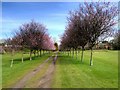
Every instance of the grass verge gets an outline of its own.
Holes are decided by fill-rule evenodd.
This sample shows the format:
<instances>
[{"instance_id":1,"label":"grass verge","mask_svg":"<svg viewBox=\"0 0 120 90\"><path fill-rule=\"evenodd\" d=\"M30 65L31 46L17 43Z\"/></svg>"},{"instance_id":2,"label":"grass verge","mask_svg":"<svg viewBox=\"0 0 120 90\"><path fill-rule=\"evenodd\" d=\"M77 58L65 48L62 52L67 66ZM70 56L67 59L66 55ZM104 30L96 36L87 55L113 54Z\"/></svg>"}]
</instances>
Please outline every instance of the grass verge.
<instances>
[{"instance_id":1,"label":"grass verge","mask_svg":"<svg viewBox=\"0 0 120 90\"><path fill-rule=\"evenodd\" d=\"M32 70L33 70L42 63L44 63L42 62L48 58L48 57L52 55L53 54L45 54L40 57L38 56L32 58L34 59L30 61L29 58L29 54L25 54L24 56L25 60L22 64L21 59L21 53L16 53L14 56L14 58L13 67L10 67L11 59L11 55L9 54L4 54L2 57L2 82L3 80L2 84L2 88L11 88L14 84L15 86L15 83L19 81L22 77Z\"/></svg>"},{"instance_id":2,"label":"grass verge","mask_svg":"<svg viewBox=\"0 0 120 90\"><path fill-rule=\"evenodd\" d=\"M52 86L52 88L117 88L118 86L118 51L114 51L94 50L93 55L94 64L93 66L89 66L90 52L91 51L85 51L84 54L84 60L82 64L80 61L80 56L81 52L78 56L78 59L77 59L74 57L73 59L72 56L68 56L68 54L59 53L58 59L56 65L56 72L55 70Z\"/></svg>"}]
</instances>

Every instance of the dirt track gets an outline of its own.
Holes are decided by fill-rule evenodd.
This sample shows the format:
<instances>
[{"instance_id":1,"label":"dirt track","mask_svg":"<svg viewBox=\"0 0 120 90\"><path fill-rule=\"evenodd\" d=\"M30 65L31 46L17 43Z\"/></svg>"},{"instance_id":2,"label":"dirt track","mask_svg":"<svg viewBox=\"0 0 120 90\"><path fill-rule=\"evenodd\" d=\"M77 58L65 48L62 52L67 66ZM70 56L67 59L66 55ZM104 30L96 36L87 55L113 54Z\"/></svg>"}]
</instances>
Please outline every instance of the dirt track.
<instances>
[{"instance_id":1,"label":"dirt track","mask_svg":"<svg viewBox=\"0 0 120 90\"><path fill-rule=\"evenodd\" d=\"M12 88L15 90L15 88L24 88L28 80L29 81L32 77L33 79L35 75L39 72L40 72L43 67L44 67L45 63L46 63L50 60L52 60L52 62L49 66L47 70L43 76L41 77L40 78L38 83L36 83L36 87L33 88L50 88L51 81L52 77L55 67L55 61L57 60L57 53L54 54L56 54L54 57L53 55L46 60L41 64L39 65L41 66L39 66L32 71L30 72L26 75L19 81L18 81L14 87Z\"/></svg>"},{"instance_id":2,"label":"dirt track","mask_svg":"<svg viewBox=\"0 0 120 90\"><path fill-rule=\"evenodd\" d=\"M54 74L55 65L54 60L55 60L57 59L57 55L52 59L54 59L52 63L50 65L45 74L40 80L37 87L42 88L50 88L50 86L52 78L53 72Z\"/></svg>"}]
</instances>

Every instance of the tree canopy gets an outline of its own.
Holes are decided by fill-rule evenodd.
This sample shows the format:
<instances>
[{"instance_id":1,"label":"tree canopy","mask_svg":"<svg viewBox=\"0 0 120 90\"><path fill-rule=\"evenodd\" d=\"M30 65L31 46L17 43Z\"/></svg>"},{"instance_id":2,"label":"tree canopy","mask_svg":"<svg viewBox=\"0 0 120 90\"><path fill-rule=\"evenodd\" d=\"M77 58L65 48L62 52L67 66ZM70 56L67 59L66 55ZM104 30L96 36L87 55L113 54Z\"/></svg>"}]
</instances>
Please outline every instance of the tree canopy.
<instances>
[{"instance_id":1,"label":"tree canopy","mask_svg":"<svg viewBox=\"0 0 120 90\"><path fill-rule=\"evenodd\" d=\"M105 2L88 2L90 3L85 2L84 4L79 6L79 9L71 12L71 10L68 19L68 25L66 27L65 33L63 34L61 42L61 48L76 48L80 46L82 47L82 52L84 49L85 45L89 44L88 45L91 50L91 54L90 65L92 65L92 49L99 37L104 34L110 31L117 22L116 22L115 18L117 15L118 11L116 6L112 6L111 3ZM81 60L82 62L82 58L83 58L82 56Z\"/></svg>"}]
</instances>

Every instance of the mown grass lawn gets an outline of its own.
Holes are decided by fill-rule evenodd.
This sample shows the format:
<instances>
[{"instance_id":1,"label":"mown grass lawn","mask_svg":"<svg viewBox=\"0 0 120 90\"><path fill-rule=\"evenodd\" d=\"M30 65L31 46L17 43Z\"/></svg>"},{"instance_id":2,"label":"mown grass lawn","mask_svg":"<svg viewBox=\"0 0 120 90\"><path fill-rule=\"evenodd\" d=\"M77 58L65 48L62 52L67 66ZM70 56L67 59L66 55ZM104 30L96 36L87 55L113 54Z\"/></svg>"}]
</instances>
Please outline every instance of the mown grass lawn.
<instances>
[{"instance_id":1,"label":"mown grass lawn","mask_svg":"<svg viewBox=\"0 0 120 90\"><path fill-rule=\"evenodd\" d=\"M51 82L53 82L51 87L56 88L117 88L118 86L118 51L99 50L94 50L93 53L93 66L89 66L90 51L89 50L84 52L84 60L82 64L80 61L80 53L77 60L75 57L73 59L72 56L68 56L68 54L59 53L58 58L56 65L56 70L54 74L53 81Z\"/></svg>"},{"instance_id":2,"label":"mown grass lawn","mask_svg":"<svg viewBox=\"0 0 120 90\"><path fill-rule=\"evenodd\" d=\"M0 55L0 89L2 89L2 55Z\"/></svg>"},{"instance_id":3,"label":"mown grass lawn","mask_svg":"<svg viewBox=\"0 0 120 90\"><path fill-rule=\"evenodd\" d=\"M10 88L25 75L29 72L34 69L38 66L45 60L50 56L52 55L52 53L50 54L45 54L40 57L40 56L33 57L33 60L30 61L29 58L29 54L24 54L25 61L22 63L21 58L22 54L20 53L16 53L14 56L14 58L13 67L10 67L11 61L11 54L3 54L2 57L2 88Z\"/></svg>"}]
</instances>

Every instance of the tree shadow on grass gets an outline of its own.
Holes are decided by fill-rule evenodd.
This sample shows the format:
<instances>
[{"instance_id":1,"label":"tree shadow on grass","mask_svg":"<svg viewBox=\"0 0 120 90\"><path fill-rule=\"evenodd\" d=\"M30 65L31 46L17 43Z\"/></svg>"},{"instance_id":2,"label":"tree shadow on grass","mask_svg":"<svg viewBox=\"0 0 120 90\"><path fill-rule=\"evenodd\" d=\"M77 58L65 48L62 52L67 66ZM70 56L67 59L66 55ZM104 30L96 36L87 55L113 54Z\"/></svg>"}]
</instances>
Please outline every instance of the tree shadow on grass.
<instances>
[{"instance_id":1,"label":"tree shadow on grass","mask_svg":"<svg viewBox=\"0 0 120 90\"><path fill-rule=\"evenodd\" d=\"M35 60L39 60L43 57L45 56L45 54L41 56L32 56L32 60L31 61ZM18 63L22 62L22 57L20 58L18 58L13 60L14 64L20 64ZM30 57L29 56L27 57L24 58L23 56L23 63L25 61L30 61ZM50 56L48 55L47 55L48 57ZM10 62L12 61L11 59Z\"/></svg>"},{"instance_id":2,"label":"tree shadow on grass","mask_svg":"<svg viewBox=\"0 0 120 90\"><path fill-rule=\"evenodd\" d=\"M70 57L72 56L68 56L58 55L58 57L63 57L68 58L66 57Z\"/></svg>"},{"instance_id":3,"label":"tree shadow on grass","mask_svg":"<svg viewBox=\"0 0 120 90\"><path fill-rule=\"evenodd\" d=\"M87 63L88 62L84 62L85 60L82 62L81 62L80 58L75 59L77 58L75 57L64 55L58 55L58 60L57 58L58 62L57 64L60 65L58 64L63 65L85 65L89 66L89 62Z\"/></svg>"}]
</instances>

